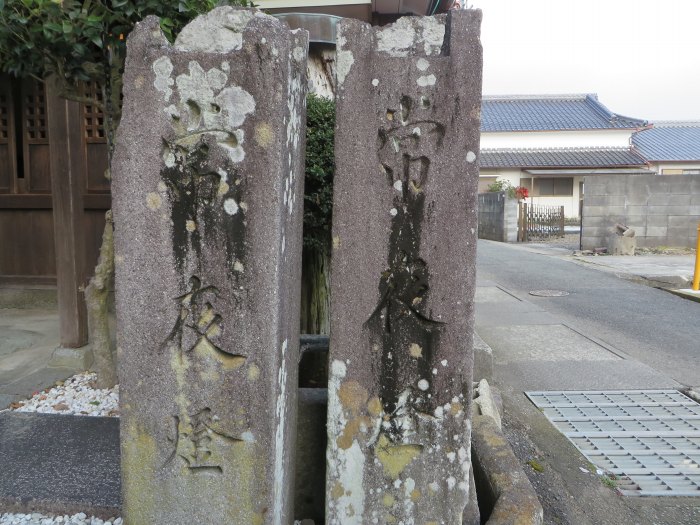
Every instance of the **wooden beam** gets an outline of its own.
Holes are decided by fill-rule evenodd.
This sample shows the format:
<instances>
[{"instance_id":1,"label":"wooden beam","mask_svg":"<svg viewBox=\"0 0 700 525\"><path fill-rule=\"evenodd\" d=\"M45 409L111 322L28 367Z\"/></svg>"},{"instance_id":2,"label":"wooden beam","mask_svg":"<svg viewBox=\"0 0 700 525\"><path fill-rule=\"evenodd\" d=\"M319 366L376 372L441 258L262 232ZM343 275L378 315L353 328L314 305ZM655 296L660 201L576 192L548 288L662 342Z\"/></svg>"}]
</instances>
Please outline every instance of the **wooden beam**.
<instances>
[{"instance_id":1,"label":"wooden beam","mask_svg":"<svg viewBox=\"0 0 700 525\"><path fill-rule=\"evenodd\" d=\"M62 347L75 348L83 346L88 342L86 306L83 293L81 289L85 275L84 249L82 190L85 178L85 165L81 151L82 142L79 104L59 97L56 87L50 79L47 83L47 110L50 145L50 168L52 189L58 301L60 321L60 338Z\"/></svg>"}]
</instances>

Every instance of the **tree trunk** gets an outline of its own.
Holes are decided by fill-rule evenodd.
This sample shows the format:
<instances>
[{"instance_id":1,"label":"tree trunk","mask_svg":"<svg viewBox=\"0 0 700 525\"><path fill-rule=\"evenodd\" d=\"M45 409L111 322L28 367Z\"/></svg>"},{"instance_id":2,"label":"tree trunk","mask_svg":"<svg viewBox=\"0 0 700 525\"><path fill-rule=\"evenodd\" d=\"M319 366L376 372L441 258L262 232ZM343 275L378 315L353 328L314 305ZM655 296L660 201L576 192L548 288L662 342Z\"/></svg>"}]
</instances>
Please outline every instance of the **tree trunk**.
<instances>
[{"instance_id":1,"label":"tree trunk","mask_svg":"<svg viewBox=\"0 0 700 525\"><path fill-rule=\"evenodd\" d=\"M109 324L109 312L108 303L110 286L114 277L114 254L112 213L110 209L105 216L106 220L98 262L94 274L85 290L85 295L88 317L89 338L91 342L94 359L93 367L97 374L97 388L111 388L118 382L116 366L116 350L112 342Z\"/></svg>"},{"instance_id":2,"label":"tree trunk","mask_svg":"<svg viewBox=\"0 0 700 525\"><path fill-rule=\"evenodd\" d=\"M302 287L301 310L301 333L312 334L329 334L330 324L330 250L309 247L305 247L302 256Z\"/></svg>"}]
</instances>

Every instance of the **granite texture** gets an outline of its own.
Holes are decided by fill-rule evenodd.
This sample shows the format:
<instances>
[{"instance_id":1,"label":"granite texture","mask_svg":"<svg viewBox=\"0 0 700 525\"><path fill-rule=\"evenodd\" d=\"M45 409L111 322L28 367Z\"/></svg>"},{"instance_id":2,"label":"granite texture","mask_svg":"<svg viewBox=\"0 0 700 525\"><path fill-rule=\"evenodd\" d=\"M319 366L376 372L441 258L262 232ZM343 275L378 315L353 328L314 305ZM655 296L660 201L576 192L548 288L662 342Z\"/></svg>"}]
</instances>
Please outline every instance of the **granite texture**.
<instances>
[{"instance_id":1,"label":"granite texture","mask_svg":"<svg viewBox=\"0 0 700 525\"><path fill-rule=\"evenodd\" d=\"M479 39L481 12L477 10L453 10L446 16L400 18L395 24L377 28L352 20L343 20L338 26L338 79L333 230L331 329L330 345L326 517L327 524L411 523L460 524L469 495L473 311L477 217L477 194L482 55Z\"/></svg>"},{"instance_id":2,"label":"granite texture","mask_svg":"<svg viewBox=\"0 0 700 525\"><path fill-rule=\"evenodd\" d=\"M113 196L121 424L123 515L127 524L181 524L200 523L291 524L297 380L306 77L307 32L294 30L257 10L220 7L190 22L171 46L162 35L156 17L145 18L130 35L124 81L124 104L113 165Z\"/></svg>"},{"instance_id":3,"label":"granite texture","mask_svg":"<svg viewBox=\"0 0 700 525\"><path fill-rule=\"evenodd\" d=\"M0 414L0 512L42 512L62 514L88 511L92 514L104 518L112 517L119 514L120 498L118 420L111 418L42 414L29 414L7 411Z\"/></svg>"}]
</instances>

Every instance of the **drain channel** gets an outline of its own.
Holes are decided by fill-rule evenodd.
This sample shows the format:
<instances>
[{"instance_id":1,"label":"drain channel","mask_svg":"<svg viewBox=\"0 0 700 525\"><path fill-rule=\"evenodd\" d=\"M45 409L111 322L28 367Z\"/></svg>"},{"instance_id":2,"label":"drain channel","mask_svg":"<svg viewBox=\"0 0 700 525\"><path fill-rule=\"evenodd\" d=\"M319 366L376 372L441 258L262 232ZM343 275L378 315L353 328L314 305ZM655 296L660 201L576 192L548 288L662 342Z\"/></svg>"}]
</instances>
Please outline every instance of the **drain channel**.
<instances>
[{"instance_id":1,"label":"drain channel","mask_svg":"<svg viewBox=\"0 0 700 525\"><path fill-rule=\"evenodd\" d=\"M700 405L677 390L629 391L558 391L526 392L527 396L545 415L577 448L595 466L614 476L619 492L628 496L700 496Z\"/></svg>"}]
</instances>

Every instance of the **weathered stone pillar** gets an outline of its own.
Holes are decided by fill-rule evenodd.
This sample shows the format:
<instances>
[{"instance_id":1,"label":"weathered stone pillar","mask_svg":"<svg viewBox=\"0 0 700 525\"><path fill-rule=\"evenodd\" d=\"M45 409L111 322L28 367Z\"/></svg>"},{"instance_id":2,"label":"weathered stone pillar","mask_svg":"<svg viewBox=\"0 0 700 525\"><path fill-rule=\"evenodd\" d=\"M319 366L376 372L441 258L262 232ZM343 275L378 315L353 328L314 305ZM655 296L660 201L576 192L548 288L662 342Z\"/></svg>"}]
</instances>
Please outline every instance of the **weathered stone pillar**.
<instances>
[{"instance_id":1,"label":"weathered stone pillar","mask_svg":"<svg viewBox=\"0 0 700 525\"><path fill-rule=\"evenodd\" d=\"M113 172L122 458L123 514L129 525L213 523L252 524L291 523L297 378L307 37L304 31L290 32L287 26L258 11L222 7L200 17L185 27L172 46L163 37L157 19L151 16L137 26L128 40L123 117L118 133Z\"/></svg>"},{"instance_id":2,"label":"weathered stone pillar","mask_svg":"<svg viewBox=\"0 0 700 525\"><path fill-rule=\"evenodd\" d=\"M476 208L481 90L480 10L452 10L447 16L402 18L392 25L379 28L345 19L339 27L337 67L338 77L335 191L333 226L332 290L328 430L327 523L340 525L386 523L454 525L460 523L469 492L473 311L477 217Z\"/></svg>"}]
</instances>

